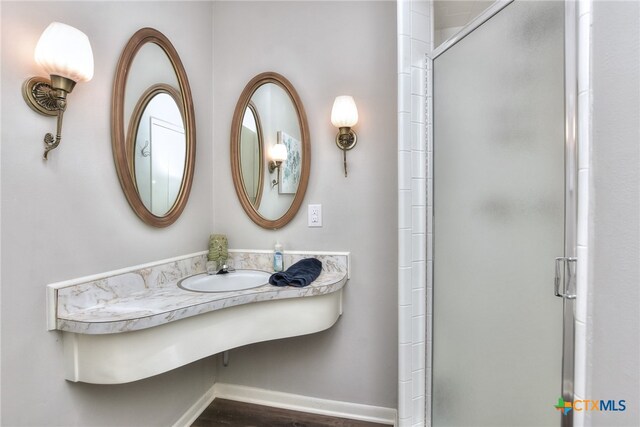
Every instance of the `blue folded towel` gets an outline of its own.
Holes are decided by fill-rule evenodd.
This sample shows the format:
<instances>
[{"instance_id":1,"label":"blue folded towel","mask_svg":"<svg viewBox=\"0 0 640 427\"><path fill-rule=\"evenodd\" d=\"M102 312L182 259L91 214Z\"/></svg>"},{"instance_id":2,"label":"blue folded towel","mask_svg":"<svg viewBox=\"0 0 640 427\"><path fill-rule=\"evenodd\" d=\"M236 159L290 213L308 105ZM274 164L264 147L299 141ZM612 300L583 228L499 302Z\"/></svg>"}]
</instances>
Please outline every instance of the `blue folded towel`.
<instances>
[{"instance_id":1,"label":"blue folded towel","mask_svg":"<svg viewBox=\"0 0 640 427\"><path fill-rule=\"evenodd\" d=\"M269 283L276 286L286 286L303 287L307 286L312 282L320 275L322 268L322 262L314 258L307 258L299 261L290 266L286 271L275 273L269 278Z\"/></svg>"}]
</instances>

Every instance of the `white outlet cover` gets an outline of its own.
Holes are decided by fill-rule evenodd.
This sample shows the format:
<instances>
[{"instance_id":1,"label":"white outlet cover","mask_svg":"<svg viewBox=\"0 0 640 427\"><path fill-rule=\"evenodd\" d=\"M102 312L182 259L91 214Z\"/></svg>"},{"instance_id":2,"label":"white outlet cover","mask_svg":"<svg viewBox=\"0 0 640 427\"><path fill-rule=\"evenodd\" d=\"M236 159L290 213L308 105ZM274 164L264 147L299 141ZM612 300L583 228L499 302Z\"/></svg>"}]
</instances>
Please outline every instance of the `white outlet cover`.
<instances>
[{"instance_id":1,"label":"white outlet cover","mask_svg":"<svg viewBox=\"0 0 640 427\"><path fill-rule=\"evenodd\" d=\"M322 227L322 204L308 204L308 227Z\"/></svg>"}]
</instances>

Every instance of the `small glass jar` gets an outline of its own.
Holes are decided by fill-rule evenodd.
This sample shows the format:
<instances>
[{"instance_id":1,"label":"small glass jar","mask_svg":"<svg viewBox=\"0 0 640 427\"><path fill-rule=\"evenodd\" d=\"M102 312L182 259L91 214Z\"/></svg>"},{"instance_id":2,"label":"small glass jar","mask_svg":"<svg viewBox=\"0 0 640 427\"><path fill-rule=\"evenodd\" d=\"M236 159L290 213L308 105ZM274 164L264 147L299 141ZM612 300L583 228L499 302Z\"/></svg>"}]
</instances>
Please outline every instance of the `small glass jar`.
<instances>
[{"instance_id":1,"label":"small glass jar","mask_svg":"<svg viewBox=\"0 0 640 427\"><path fill-rule=\"evenodd\" d=\"M216 274L218 270L218 262L214 260L215 261L207 261L206 266L206 270L208 275Z\"/></svg>"}]
</instances>

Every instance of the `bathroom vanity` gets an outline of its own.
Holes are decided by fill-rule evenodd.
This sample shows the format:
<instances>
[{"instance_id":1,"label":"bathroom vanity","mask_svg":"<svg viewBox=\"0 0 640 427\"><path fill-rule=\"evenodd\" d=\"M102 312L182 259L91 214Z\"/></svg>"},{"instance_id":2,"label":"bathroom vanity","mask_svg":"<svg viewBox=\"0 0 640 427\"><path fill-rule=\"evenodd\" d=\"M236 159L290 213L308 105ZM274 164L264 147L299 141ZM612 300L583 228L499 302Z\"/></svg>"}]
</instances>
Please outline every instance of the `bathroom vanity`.
<instances>
[{"instance_id":1,"label":"bathroom vanity","mask_svg":"<svg viewBox=\"0 0 640 427\"><path fill-rule=\"evenodd\" d=\"M300 259L314 257L322 261L323 269L319 277L306 288L276 287L268 284L250 289L228 292L196 292L180 288L177 282L186 277L205 272L206 252L202 252L130 268L64 282L47 285L47 315L48 329L61 331L63 338L66 380L99 384L114 384L130 382L156 375L211 355L252 343L314 333L330 328L342 313L342 291L350 275L350 256L348 252L285 252L285 265L289 266ZM252 270L271 271L272 251L229 250L230 263L238 270Z\"/></svg>"}]
</instances>

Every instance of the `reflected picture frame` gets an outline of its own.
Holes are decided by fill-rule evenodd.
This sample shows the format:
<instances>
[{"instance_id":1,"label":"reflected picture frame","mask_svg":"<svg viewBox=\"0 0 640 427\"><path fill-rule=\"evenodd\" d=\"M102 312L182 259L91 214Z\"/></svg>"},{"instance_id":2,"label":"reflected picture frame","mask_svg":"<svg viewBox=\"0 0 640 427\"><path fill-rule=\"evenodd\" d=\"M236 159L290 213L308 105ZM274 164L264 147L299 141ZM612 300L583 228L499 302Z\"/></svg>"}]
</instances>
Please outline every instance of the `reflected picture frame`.
<instances>
[{"instance_id":1,"label":"reflected picture frame","mask_svg":"<svg viewBox=\"0 0 640 427\"><path fill-rule=\"evenodd\" d=\"M301 173L302 145L300 141L283 131L278 131L277 134L278 143L284 144L287 150L287 158L280 168L280 175L278 181L278 194L295 194L298 188L300 181Z\"/></svg>"}]
</instances>

